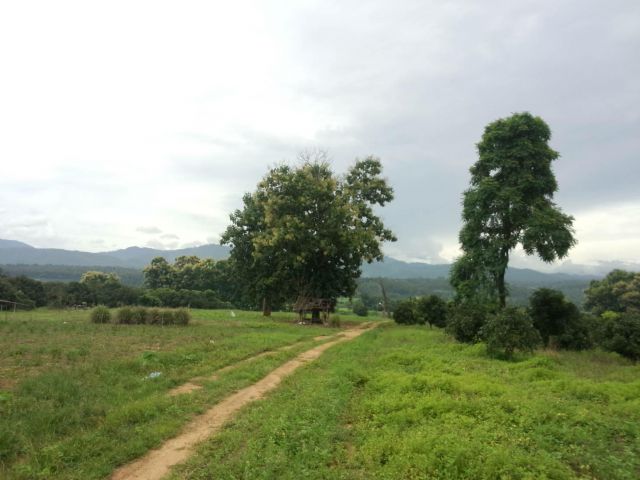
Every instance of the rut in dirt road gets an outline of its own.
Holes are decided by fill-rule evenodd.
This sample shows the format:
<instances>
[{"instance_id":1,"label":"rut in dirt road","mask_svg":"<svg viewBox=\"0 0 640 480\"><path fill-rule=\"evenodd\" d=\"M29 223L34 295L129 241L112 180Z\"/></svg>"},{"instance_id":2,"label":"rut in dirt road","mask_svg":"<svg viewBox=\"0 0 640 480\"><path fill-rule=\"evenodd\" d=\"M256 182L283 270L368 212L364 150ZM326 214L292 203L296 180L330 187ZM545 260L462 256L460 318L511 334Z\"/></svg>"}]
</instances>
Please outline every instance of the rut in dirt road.
<instances>
[{"instance_id":1,"label":"rut in dirt road","mask_svg":"<svg viewBox=\"0 0 640 480\"><path fill-rule=\"evenodd\" d=\"M167 441L159 448L151 451L141 458L118 469L112 475L111 480L158 480L167 475L173 466L186 460L192 453L194 447L218 431L241 408L250 403L263 397L270 391L276 388L284 378L306 363L316 359L329 348L339 343L354 339L375 326L375 324L363 326L357 329L347 330L335 339L306 351L272 371L267 376L250 386L242 389L224 399L203 414L193 419L178 436Z\"/></svg>"}]
</instances>

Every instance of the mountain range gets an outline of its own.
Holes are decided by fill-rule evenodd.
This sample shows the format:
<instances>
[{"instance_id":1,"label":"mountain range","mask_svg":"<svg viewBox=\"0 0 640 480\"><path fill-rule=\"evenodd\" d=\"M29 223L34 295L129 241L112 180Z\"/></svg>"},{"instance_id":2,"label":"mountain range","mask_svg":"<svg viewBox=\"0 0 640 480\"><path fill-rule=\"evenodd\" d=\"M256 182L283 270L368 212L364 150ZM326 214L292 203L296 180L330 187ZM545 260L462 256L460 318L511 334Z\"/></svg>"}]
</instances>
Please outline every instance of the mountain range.
<instances>
[{"instance_id":1,"label":"mountain range","mask_svg":"<svg viewBox=\"0 0 640 480\"><path fill-rule=\"evenodd\" d=\"M154 258L160 256L171 262L181 255L193 255L203 258L223 259L229 255L229 247L213 244L173 250L162 250L144 247L135 247L103 252L88 252L47 248L37 248L19 241L0 239L0 265L37 265L49 267L49 274L54 266L63 266L86 267L92 269L104 267L141 270ZM386 257L384 261L363 265L363 277L408 278L418 278L435 279L449 276L450 264L430 264L417 262L412 263ZM510 268L507 273L508 280L512 282L540 284L579 280L585 282L603 276L607 272L593 271L589 272L577 265L571 265L577 273L544 273L530 269Z\"/></svg>"}]
</instances>

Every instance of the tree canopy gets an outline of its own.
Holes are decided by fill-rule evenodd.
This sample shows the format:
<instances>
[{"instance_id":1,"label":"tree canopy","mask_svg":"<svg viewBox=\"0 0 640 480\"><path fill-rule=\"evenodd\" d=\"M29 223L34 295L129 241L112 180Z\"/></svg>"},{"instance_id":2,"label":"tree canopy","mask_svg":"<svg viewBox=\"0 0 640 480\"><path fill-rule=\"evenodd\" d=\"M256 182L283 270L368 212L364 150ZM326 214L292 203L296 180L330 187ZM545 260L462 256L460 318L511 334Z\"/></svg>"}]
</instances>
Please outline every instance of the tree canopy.
<instances>
[{"instance_id":1,"label":"tree canopy","mask_svg":"<svg viewBox=\"0 0 640 480\"><path fill-rule=\"evenodd\" d=\"M479 297L484 301L493 299L503 308L506 302L505 274L511 251L520 244L527 255L537 254L546 263L565 257L575 242L572 225L573 218L563 213L552 200L558 186L550 165L560 155L548 146L551 135L550 129L542 119L526 112L515 114L508 118L497 120L486 127L481 140L477 145L479 159L471 168L470 188L463 193L463 225L459 237L463 254L452 267L451 280L460 298Z\"/></svg>"},{"instance_id":2,"label":"tree canopy","mask_svg":"<svg viewBox=\"0 0 640 480\"><path fill-rule=\"evenodd\" d=\"M590 283L589 287L585 292L585 307L598 315L606 311L620 312L633 311L640 312L640 272L630 272L617 269L612 271L603 279L599 281L594 280Z\"/></svg>"},{"instance_id":3,"label":"tree canopy","mask_svg":"<svg viewBox=\"0 0 640 480\"><path fill-rule=\"evenodd\" d=\"M281 165L272 168L258 184L256 191L243 197L244 208L231 214L231 224L222 236L222 243L231 245L230 265L256 303L262 302L267 314L270 305L302 296L333 299L339 296L352 296L356 288L356 279L360 276L362 263L382 259L381 243L385 241L395 241L395 237L374 212L374 206L383 206L394 198L392 189L381 176L382 168L380 160L373 156L356 162L343 177L336 176L326 161L307 159L299 166Z\"/></svg>"}]
</instances>

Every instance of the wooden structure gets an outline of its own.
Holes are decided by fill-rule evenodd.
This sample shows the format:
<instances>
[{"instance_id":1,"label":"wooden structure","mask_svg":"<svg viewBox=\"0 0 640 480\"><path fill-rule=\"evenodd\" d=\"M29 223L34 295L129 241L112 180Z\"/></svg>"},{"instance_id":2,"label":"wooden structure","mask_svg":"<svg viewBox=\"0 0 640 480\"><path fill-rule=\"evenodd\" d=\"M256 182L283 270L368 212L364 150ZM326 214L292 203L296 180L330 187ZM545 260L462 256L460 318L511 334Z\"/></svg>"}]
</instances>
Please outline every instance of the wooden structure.
<instances>
[{"instance_id":1,"label":"wooden structure","mask_svg":"<svg viewBox=\"0 0 640 480\"><path fill-rule=\"evenodd\" d=\"M311 312L312 316L311 321L314 323L321 323L328 324L330 313L333 305L331 300L326 298L304 297L300 296L296 301L292 309L299 314L299 322L304 323L307 312Z\"/></svg>"}]
</instances>

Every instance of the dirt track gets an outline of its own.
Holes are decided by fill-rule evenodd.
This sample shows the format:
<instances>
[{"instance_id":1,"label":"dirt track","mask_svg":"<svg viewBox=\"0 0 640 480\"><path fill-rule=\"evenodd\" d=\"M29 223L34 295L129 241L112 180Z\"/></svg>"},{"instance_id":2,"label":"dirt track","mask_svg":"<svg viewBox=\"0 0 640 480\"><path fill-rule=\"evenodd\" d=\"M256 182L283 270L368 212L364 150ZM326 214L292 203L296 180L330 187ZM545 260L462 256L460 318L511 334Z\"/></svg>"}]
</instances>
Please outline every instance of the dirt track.
<instances>
[{"instance_id":1,"label":"dirt track","mask_svg":"<svg viewBox=\"0 0 640 480\"><path fill-rule=\"evenodd\" d=\"M227 397L204 413L190 421L179 435L167 441L159 448L151 451L141 458L119 468L112 475L111 480L151 480L160 479L169 473L171 467L186 460L192 453L194 446L203 441L218 431L241 408L249 403L262 398L270 391L276 388L284 378L306 363L316 359L329 348L339 343L353 339L375 326L374 324L344 331L335 339L306 351L272 371L265 377L254 384L243 389Z\"/></svg>"}]
</instances>

